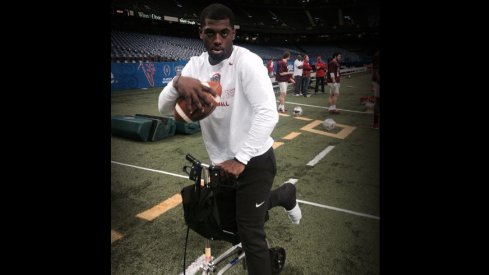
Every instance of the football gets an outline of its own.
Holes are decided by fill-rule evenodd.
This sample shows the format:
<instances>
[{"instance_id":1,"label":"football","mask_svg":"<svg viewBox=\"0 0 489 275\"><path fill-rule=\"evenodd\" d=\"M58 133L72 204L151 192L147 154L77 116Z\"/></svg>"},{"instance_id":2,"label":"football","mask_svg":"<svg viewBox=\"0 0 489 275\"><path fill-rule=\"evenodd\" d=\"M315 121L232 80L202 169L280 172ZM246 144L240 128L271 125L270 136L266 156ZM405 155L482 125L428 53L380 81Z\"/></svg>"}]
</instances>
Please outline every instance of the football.
<instances>
[{"instance_id":1,"label":"football","mask_svg":"<svg viewBox=\"0 0 489 275\"><path fill-rule=\"evenodd\" d=\"M215 109L218 105L220 101L220 97L222 92L222 88L219 82L211 81L207 82L202 82L203 85L211 88L217 93L216 97L212 96L212 94L205 92L204 94L211 99L212 105L205 105L204 102L201 102L203 106L203 110L196 110L190 115L190 109L188 105L186 100L182 97L177 100L173 113L176 121L185 122L189 123L198 121L203 119L210 115Z\"/></svg>"}]
</instances>

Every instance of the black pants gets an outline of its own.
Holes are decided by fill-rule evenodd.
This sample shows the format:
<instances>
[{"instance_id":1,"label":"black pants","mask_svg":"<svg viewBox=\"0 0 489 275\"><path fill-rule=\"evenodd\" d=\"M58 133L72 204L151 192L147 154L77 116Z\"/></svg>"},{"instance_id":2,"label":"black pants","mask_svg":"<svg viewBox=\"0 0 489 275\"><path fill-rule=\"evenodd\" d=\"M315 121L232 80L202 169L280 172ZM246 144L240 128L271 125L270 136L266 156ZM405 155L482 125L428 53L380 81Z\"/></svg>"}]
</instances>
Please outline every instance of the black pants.
<instances>
[{"instance_id":1,"label":"black pants","mask_svg":"<svg viewBox=\"0 0 489 275\"><path fill-rule=\"evenodd\" d=\"M242 245L246 255L246 259L248 274L253 275L267 275L271 274L271 262L264 229L265 218L268 208L268 200L270 196L270 192L276 173L276 163L273 148L270 148L267 152L259 156L253 157L248 163L245 169L239 176L236 191L236 221Z\"/></svg>"},{"instance_id":2,"label":"black pants","mask_svg":"<svg viewBox=\"0 0 489 275\"><path fill-rule=\"evenodd\" d=\"M317 77L316 80L315 89L315 93L319 92L318 91L318 87L320 81L321 83L322 92L325 93L324 84L324 77Z\"/></svg>"},{"instance_id":3,"label":"black pants","mask_svg":"<svg viewBox=\"0 0 489 275\"><path fill-rule=\"evenodd\" d=\"M295 84L294 89L294 93L297 94L301 94L303 91L302 80L302 76L296 75L295 77L294 75Z\"/></svg>"}]
</instances>

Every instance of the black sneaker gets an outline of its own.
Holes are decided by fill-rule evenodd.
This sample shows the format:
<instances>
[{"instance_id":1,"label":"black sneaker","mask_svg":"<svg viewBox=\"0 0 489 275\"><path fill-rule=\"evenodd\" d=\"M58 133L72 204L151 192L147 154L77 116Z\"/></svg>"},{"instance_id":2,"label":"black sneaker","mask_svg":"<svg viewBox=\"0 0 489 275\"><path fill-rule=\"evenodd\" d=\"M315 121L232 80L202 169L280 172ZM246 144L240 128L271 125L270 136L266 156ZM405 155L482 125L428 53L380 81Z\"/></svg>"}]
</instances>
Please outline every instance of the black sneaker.
<instances>
[{"instance_id":1,"label":"black sneaker","mask_svg":"<svg viewBox=\"0 0 489 275\"><path fill-rule=\"evenodd\" d=\"M289 182L285 183L279 187L277 191L280 192L280 195L282 199L280 203L280 205L284 207L286 211L289 211L293 209L296 205L297 204L296 199L296 189L295 185Z\"/></svg>"},{"instance_id":2,"label":"black sneaker","mask_svg":"<svg viewBox=\"0 0 489 275\"><path fill-rule=\"evenodd\" d=\"M280 273L281 272L283 268L285 263L286 257L285 249L281 247L273 247L269 249L271 262L272 270L272 274L275 275Z\"/></svg>"},{"instance_id":3,"label":"black sneaker","mask_svg":"<svg viewBox=\"0 0 489 275\"><path fill-rule=\"evenodd\" d=\"M285 209L289 218L292 222L294 224L299 224L302 217L301 209L300 209L299 205L296 200L296 188L294 184L287 182L283 184L280 188L279 186L282 199L281 203L280 203Z\"/></svg>"}]
</instances>

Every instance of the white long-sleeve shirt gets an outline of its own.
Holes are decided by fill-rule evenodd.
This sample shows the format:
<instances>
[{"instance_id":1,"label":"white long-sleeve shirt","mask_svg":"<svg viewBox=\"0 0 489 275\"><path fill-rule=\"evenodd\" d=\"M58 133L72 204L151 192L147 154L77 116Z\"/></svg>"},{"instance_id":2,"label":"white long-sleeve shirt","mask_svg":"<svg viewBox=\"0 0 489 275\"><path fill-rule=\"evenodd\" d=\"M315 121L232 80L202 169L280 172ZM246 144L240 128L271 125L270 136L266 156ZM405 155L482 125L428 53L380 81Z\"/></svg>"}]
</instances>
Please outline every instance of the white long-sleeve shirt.
<instances>
[{"instance_id":1,"label":"white long-sleeve shirt","mask_svg":"<svg viewBox=\"0 0 489 275\"><path fill-rule=\"evenodd\" d=\"M244 48L237 46L233 46L233 51L230 57L215 65L211 65L208 61L209 57L206 51L199 56L192 57L182 70L181 75L192 77L204 82L209 81L216 73L220 75L220 82L222 87L221 102L211 115L200 121L201 130L204 142L210 158L214 165L236 157L240 161L246 164L253 157L263 154L272 146L274 141L270 136L278 120L278 115L274 91L266 69L261 58L257 55ZM175 103L179 95L171 80L159 95L158 109L163 115L172 114Z\"/></svg>"},{"instance_id":2,"label":"white long-sleeve shirt","mask_svg":"<svg viewBox=\"0 0 489 275\"><path fill-rule=\"evenodd\" d=\"M299 68L299 66L303 66L303 61L301 61L297 59L294 62L293 76L295 77L296 76L302 76L303 72L303 69L301 68Z\"/></svg>"}]
</instances>

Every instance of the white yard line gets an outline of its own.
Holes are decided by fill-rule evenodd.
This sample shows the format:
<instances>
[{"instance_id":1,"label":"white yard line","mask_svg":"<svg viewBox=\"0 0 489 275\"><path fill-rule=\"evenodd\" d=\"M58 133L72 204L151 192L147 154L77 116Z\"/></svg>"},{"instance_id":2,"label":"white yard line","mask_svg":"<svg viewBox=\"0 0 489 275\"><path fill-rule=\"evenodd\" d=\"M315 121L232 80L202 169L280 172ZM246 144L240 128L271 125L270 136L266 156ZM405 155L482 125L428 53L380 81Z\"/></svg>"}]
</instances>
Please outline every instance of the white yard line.
<instances>
[{"instance_id":1,"label":"white yard line","mask_svg":"<svg viewBox=\"0 0 489 275\"><path fill-rule=\"evenodd\" d=\"M380 218L377 216L362 213L349 210L335 207L306 201L297 199L297 202L315 206L323 208L325 208L341 212L343 212L355 215L379 220Z\"/></svg>"},{"instance_id":2,"label":"white yard line","mask_svg":"<svg viewBox=\"0 0 489 275\"><path fill-rule=\"evenodd\" d=\"M335 146L329 146L326 148L317 155L310 161L307 164L307 166L313 166L315 165L331 151Z\"/></svg>"},{"instance_id":3,"label":"white yard line","mask_svg":"<svg viewBox=\"0 0 489 275\"><path fill-rule=\"evenodd\" d=\"M285 101L285 103L293 104L295 105L311 107L316 108L328 109L330 107L328 106L321 106L306 104L293 102ZM365 112L363 111L359 111L343 109L337 108L337 110L341 110L342 111L356 113L365 114L369 114L371 115L372 113Z\"/></svg>"},{"instance_id":4,"label":"white yard line","mask_svg":"<svg viewBox=\"0 0 489 275\"><path fill-rule=\"evenodd\" d=\"M345 209L335 207L302 200L297 199L298 202L310 205L328 209L347 213L359 216L361 216L374 219L381 219L377 216L375 216L367 214L357 212ZM183 178L187 178L189 177L185 175L181 175L164 171L146 168L134 165L127 164L119 162L113 161L111 161L112 163L121 165L131 167L148 171L160 173ZM294 184L299 180L297 179L289 179L288 181Z\"/></svg>"},{"instance_id":5,"label":"white yard line","mask_svg":"<svg viewBox=\"0 0 489 275\"><path fill-rule=\"evenodd\" d=\"M179 177L184 178L188 178L188 175L183 175L167 172L159 170L152 169L139 166L123 163L115 161L111 161L111 163L117 164L125 166L131 167L148 171L160 173L170 175Z\"/></svg>"}]
</instances>

